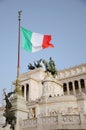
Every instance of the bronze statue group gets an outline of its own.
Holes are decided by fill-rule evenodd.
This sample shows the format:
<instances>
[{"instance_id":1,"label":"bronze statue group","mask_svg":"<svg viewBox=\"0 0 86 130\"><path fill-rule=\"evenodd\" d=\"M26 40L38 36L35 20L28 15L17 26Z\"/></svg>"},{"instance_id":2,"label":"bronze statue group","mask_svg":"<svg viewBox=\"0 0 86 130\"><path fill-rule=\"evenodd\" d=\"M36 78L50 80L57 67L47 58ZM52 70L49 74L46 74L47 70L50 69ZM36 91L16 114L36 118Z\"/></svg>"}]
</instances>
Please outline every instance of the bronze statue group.
<instances>
[{"instance_id":1,"label":"bronze statue group","mask_svg":"<svg viewBox=\"0 0 86 130\"><path fill-rule=\"evenodd\" d=\"M36 62L35 61L33 66L31 63L29 63L28 68L30 70L31 70L42 67L42 69L44 65L45 71L46 72L52 73L50 74L53 75L54 78L57 74L57 71L56 66L54 62L50 56L49 61L49 62L45 60L41 59Z\"/></svg>"}]
</instances>

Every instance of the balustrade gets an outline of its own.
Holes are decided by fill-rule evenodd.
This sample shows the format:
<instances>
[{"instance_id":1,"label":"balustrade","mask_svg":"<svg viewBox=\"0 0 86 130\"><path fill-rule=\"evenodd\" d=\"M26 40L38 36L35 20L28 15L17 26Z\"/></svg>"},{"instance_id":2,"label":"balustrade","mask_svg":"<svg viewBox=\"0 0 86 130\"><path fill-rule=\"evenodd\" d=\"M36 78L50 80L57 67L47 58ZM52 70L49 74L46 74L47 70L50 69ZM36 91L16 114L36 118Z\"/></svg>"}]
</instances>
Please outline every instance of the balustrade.
<instances>
[{"instance_id":1,"label":"balustrade","mask_svg":"<svg viewBox=\"0 0 86 130\"><path fill-rule=\"evenodd\" d=\"M58 114L60 115L52 116L41 117L30 119L24 120L23 123L23 128L29 128L27 129L32 128L36 128L40 126L52 126L57 125L58 126L60 122L61 127L63 125L67 125L68 128L68 125L72 125L70 124L75 125L79 127L79 126L84 123L82 121L83 119L86 125L86 115L82 115L81 117L81 114L75 115L66 115Z\"/></svg>"}]
</instances>

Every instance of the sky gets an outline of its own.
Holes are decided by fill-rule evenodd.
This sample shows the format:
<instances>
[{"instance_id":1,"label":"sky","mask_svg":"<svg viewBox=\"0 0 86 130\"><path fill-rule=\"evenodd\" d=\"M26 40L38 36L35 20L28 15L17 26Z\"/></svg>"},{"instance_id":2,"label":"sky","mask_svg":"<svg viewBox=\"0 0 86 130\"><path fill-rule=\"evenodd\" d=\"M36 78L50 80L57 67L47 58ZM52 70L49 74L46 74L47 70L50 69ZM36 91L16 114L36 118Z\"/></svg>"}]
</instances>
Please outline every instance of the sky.
<instances>
[{"instance_id":1,"label":"sky","mask_svg":"<svg viewBox=\"0 0 86 130\"><path fill-rule=\"evenodd\" d=\"M6 92L12 91L13 87L12 82L16 79L17 71L17 62L18 42L18 11L22 9L21 20L21 26L33 32L52 35L52 38L51 43L55 46L53 49L49 48L43 50L35 53L29 53L24 50L20 47L21 52L20 53L20 73L24 73L28 71L28 64L38 60L42 58L49 61L49 57L52 57L55 62L57 69L60 70L78 65L85 63L86 63L86 0L0 0L0 105L1 103L2 88L6 88ZM22 46L22 38L20 33L21 44Z\"/></svg>"}]
</instances>

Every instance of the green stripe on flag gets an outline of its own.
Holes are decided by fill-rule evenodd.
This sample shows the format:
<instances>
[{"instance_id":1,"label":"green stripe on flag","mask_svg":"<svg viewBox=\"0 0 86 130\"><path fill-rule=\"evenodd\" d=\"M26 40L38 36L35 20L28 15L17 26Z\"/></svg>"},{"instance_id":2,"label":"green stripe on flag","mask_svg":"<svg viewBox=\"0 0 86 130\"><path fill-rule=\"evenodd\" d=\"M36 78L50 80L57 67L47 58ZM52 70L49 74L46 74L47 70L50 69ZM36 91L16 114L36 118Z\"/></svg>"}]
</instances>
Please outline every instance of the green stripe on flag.
<instances>
[{"instance_id":1,"label":"green stripe on flag","mask_svg":"<svg viewBox=\"0 0 86 130\"><path fill-rule=\"evenodd\" d=\"M31 42L32 32L27 30L22 27L21 26L22 38L22 48L26 50L27 51L32 52L32 43Z\"/></svg>"}]
</instances>

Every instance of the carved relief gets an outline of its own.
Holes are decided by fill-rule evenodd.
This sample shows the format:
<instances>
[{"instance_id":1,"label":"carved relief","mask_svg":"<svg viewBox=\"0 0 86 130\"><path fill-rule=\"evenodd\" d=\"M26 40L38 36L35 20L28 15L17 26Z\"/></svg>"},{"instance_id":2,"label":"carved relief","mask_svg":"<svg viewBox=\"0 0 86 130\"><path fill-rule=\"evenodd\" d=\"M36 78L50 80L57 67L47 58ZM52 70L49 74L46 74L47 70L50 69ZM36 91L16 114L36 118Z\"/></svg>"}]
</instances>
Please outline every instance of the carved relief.
<instances>
[{"instance_id":1,"label":"carved relief","mask_svg":"<svg viewBox=\"0 0 86 130\"><path fill-rule=\"evenodd\" d=\"M79 123L80 121L79 115L62 115L62 119L63 123L72 123L70 122L75 123Z\"/></svg>"},{"instance_id":2,"label":"carved relief","mask_svg":"<svg viewBox=\"0 0 86 130\"><path fill-rule=\"evenodd\" d=\"M80 73L81 71L80 67L79 69L78 67L76 70L76 73Z\"/></svg>"},{"instance_id":3,"label":"carved relief","mask_svg":"<svg viewBox=\"0 0 86 130\"><path fill-rule=\"evenodd\" d=\"M73 116L71 116L67 115L69 116L62 116L62 121L65 122L73 122Z\"/></svg>"},{"instance_id":4,"label":"carved relief","mask_svg":"<svg viewBox=\"0 0 86 130\"><path fill-rule=\"evenodd\" d=\"M82 67L82 72L86 72L86 67Z\"/></svg>"},{"instance_id":5,"label":"carved relief","mask_svg":"<svg viewBox=\"0 0 86 130\"><path fill-rule=\"evenodd\" d=\"M65 69L61 71L59 71L58 76L59 79L67 77L71 77L71 76L80 74L81 73L86 72L86 66L85 68L86 65L78 65L80 66L71 67L67 69Z\"/></svg>"},{"instance_id":6,"label":"carved relief","mask_svg":"<svg viewBox=\"0 0 86 130\"><path fill-rule=\"evenodd\" d=\"M70 76L70 72L69 71L65 71L65 77L66 77Z\"/></svg>"},{"instance_id":7,"label":"carved relief","mask_svg":"<svg viewBox=\"0 0 86 130\"><path fill-rule=\"evenodd\" d=\"M71 74L71 75L75 75L75 71L74 70L70 70Z\"/></svg>"},{"instance_id":8,"label":"carved relief","mask_svg":"<svg viewBox=\"0 0 86 130\"><path fill-rule=\"evenodd\" d=\"M64 77L64 73L60 73L60 78L63 78Z\"/></svg>"},{"instance_id":9,"label":"carved relief","mask_svg":"<svg viewBox=\"0 0 86 130\"><path fill-rule=\"evenodd\" d=\"M50 116L54 116L58 114L58 110L53 110L50 112Z\"/></svg>"},{"instance_id":10,"label":"carved relief","mask_svg":"<svg viewBox=\"0 0 86 130\"><path fill-rule=\"evenodd\" d=\"M60 113L63 115L67 115L67 114L71 115L74 114L78 114L79 113L78 108L75 108L69 107L64 109L58 108L50 110L48 110L48 115L53 116L59 115L57 114Z\"/></svg>"},{"instance_id":11,"label":"carved relief","mask_svg":"<svg viewBox=\"0 0 86 130\"><path fill-rule=\"evenodd\" d=\"M54 89L54 84L47 82L45 82L44 85L44 92L49 92L54 91L55 87Z\"/></svg>"}]
</instances>

